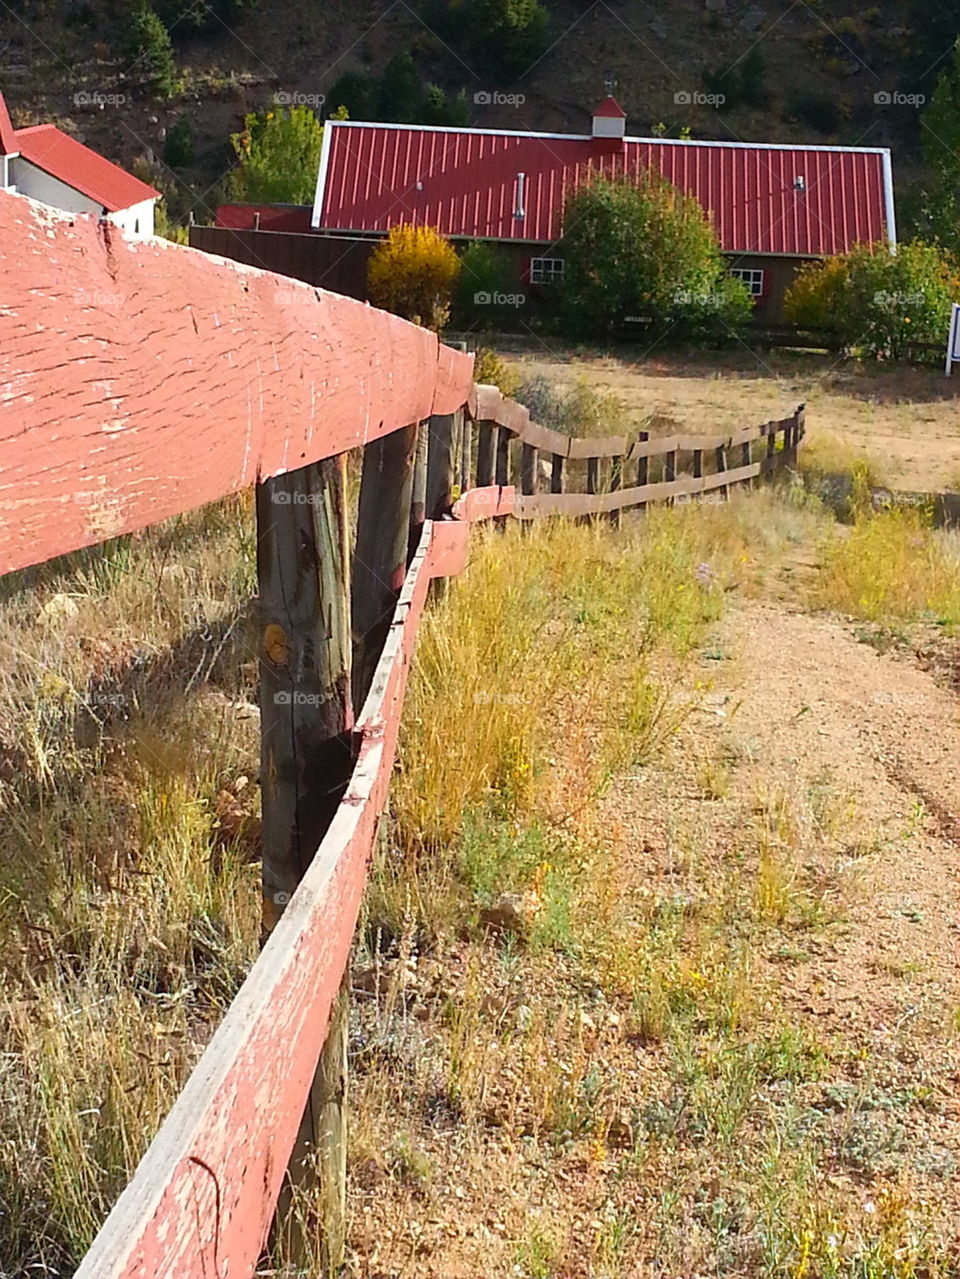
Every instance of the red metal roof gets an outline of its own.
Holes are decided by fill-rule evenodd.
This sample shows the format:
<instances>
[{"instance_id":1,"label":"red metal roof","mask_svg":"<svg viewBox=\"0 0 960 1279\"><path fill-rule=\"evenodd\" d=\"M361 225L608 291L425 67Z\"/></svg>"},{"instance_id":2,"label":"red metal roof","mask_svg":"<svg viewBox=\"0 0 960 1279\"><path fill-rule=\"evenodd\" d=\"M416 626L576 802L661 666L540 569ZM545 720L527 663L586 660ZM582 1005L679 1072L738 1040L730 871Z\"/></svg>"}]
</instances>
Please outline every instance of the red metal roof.
<instances>
[{"instance_id":1,"label":"red metal roof","mask_svg":"<svg viewBox=\"0 0 960 1279\"><path fill-rule=\"evenodd\" d=\"M16 149L14 145L15 133L2 93L0 93L0 155L6 155L14 153Z\"/></svg>"},{"instance_id":2,"label":"red metal roof","mask_svg":"<svg viewBox=\"0 0 960 1279\"><path fill-rule=\"evenodd\" d=\"M279 232L311 233L313 229L311 223L311 206L285 205L226 204L217 206L215 226L239 230L249 230L256 229Z\"/></svg>"},{"instance_id":3,"label":"red metal roof","mask_svg":"<svg viewBox=\"0 0 960 1279\"><path fill-rule=\"evenodd\" d=\"M633 138L596 140L578 136L326 121L313 222L321 230L383 233L397 223L431 224L448 236L553 244L560 238L565 195L593 171L638 173L652 167L683 191L695 196L711 218L726 253L819 256L847 251L856 244L895 238L889 151L877 149L799 147ZM523 217L516 216L519 173L524 174Z\"/></svg>"},{"instance_id":4,"label":"red metal roof","mask_svg":"<svg viewBox=\"0 0 960 1279\"><path fill-rule=\"evenodd\" d=\"M19 153L24 159L92 200L111 213L160 196L159 192L51 124L46 124L8 131L9 117L3 98L0 93L0 152L7 154Z\"/></svg>"}]
</instances>

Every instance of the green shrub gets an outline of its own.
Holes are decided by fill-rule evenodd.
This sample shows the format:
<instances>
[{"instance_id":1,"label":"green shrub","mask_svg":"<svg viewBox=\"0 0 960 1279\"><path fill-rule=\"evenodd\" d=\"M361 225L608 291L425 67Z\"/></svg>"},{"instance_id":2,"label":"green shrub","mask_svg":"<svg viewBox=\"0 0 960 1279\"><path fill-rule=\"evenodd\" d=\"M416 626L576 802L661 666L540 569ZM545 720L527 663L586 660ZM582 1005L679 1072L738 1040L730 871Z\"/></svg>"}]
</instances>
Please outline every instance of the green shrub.
<instances>
[{"instance_id":1,"label":"green shrub","mask_svg":"<svg viewBox=\"0 0 960 1279\"><path fill-rule=\"evenodd\" d=\"M902 359L912 343L944 343L953 302L960 293L960 267L951 255L938 246L916 240L892 250L888 245L859 246L846 255L804 268L786 296L786 313L791 322L803 326L832 328L845 349L881 359Z\"/></svg>"},{"instance_id":2,"label":"green shrub","mask_svg":"<svg viewBox=\"0 0 960 1279\"><path fill-rule=\"evenodd\" d=\"M241 201L304 204L310 202L314 194L322 137L322 127L313 110L307 106L269 110L262 114L250 113L245 117L243 130L229 139L240 163L227 184L230 196Z\"/></svg>"},{"instance_id":3,"label":"green shrub","mask_svg":"<svg viewBox=\"0 0 960 1279\"><path fill-rule=\"evenodd\" d=\"M167 133L164 145L164 162L172 168L177 169L188 167L194 160L193 132L189 117L185 114L179 116Z\"/></svg>"},{"instance_id":4,"label":"green shrub","mask_svg":"<svg viewBox=\"0 0 960 1279\"><path fill-rule=\"evenodd\" d=\"M572 334L603 336L628 316L648 320L654 327L678 337L737 332L752 315L752 304L746 286L730 277L714 230L699 203L649 171L638 176L596 177L574 191L567 201L564 217L565 230L561 250L567 264L561 290L563 320Z\"/></svg>"},{"instance_id":5,"label":"green shrub","mask_svg":"<svg viewBox=\"0 0 960 1279\"><path fill-rule=\"evenodd\" d=\"M131 10L124 35L124 55L134 63L127 72L129 76L141 76L144 82L155 94L166 97L173 92L175 77L175 66L172 44L165 26L147 0L143 0Z\"/></svg>"},{"instance_id":6,"label":"green shrub","mask_svg":"<svg viewBox=\"0 0 960 1279\"><path fill-rule=\"evenodd\" d=\"M502 83L523 76L547 51L548 10L536 0L432 0L426 0L421 12L426 26L443 40L467 54L473 65L477 64L495 80Z\"/></svg>"},{"instance_id":7,"label":"green shrub","mask_svg":"<svg viewBox=\"0 0 960 1279\"><path fill-rule=\"evenodd\" d=\"M465 326L494 327L501 312L494 306L478 303L477 296L516 293L520 288L512 260L503 252L482 241L474 241L466 245L460 254L461 268L454 305L457 320Z\"/></svg>"}]
</instances>

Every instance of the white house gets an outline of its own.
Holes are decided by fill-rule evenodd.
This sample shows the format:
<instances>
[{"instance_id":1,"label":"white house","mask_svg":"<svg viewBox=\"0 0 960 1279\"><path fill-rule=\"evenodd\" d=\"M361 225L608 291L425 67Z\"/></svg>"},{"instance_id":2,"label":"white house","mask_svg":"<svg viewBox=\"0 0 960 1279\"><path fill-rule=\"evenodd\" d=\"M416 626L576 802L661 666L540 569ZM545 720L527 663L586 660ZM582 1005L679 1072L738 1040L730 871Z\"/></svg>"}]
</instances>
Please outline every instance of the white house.
<instances>
[{"instance_id":1,"label":"white house","mask_svg":"<svg viewBox=\"0 0 960 1279\"><path fill-rule=\"evenodd\" d=\"M154 208L159 192L52 125L46 124L14 130L3 97L0 92L0 188L17 193L70 213L87 213L106 218L135 238L152 237L154 229Z\"/></svg>"}]
</instances>

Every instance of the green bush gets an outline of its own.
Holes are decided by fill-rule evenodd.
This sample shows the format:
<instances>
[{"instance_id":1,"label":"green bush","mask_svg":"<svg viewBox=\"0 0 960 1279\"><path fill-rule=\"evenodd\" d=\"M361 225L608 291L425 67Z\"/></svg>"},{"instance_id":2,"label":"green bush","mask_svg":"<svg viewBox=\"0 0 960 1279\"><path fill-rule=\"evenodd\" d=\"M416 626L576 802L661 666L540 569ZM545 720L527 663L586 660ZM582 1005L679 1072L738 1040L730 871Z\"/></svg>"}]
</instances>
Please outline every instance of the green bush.
<instances>
[{"instance_id":1,"label":"green bush","mask_svg":"<svg viewBox=\"0 0 960 1279\"><path fill-rule=\"evenodd\" d=\"M859 246L847 254L803 269L786 296L786 312L790 321L804 327L832 328L845 350L881 359L903 359L910 343L945 343L952 303L960 294L960 267L954 257L939 246L915 240L892 251L888 245Z\"/></svg>"},{"instance_id":2,"label":"green bush","mask_svg":"<svg viewBox=\"0 0 960 1279\"><path fill-rule=\"evenodd\" d=\"M502 83L524 76L547 50L548 10L536 0L426 0L422 12L425 24L443 40L464 52L471 59L471 65L478 65L496 81Z\"/></svg>"},{"instance_id":3,"label":"green bush","mask_svg":"<svg viewBox=\"0 0 960 1279\"><path fill-rule=\"evenodd\" d=\"M246 115L242 132L232 135L230 140L239 162L228 183L229 197L240 201L304 204L313 200L322 138L322 126L310 107L293 107L288 110L282 108Z\"/></svg>"},{"instance_id":4,"label":"green bush","mask_svg":"<svg viewBox=\"0 0 960 1279\"><path fill-rule=\"evenodd\" d=\"M766 104L768 97L766 82L766 63L759 46L755 43L744 57L731 65L714 71L703 71L703 84L707 92L721 97L720 110L729 110L741 105L761 107Z\"/></svg>"},{"instance_id":5,"label":"green bush","mask_svg":"<svg viewBox=\"0 0 960 1279\"><path fill-rule=\"evenodd\" d=\"M454 301L456 320L466 327L477 326L482 328L495 327L498 318L503 314L494 306L479 304L476 300L478 294L496 295L519 292L519 283L512 260L501 251L482 241L474 241L466 245L460 253L461 269Z\"/></svg>"},{"instance_id":6,"label":"green bush","mask_svg":"<svg viewBox=\"0 0 960 1279\"><path fill-rule=\"evenodd\" d=\"M382 76L361 72L345 72L333 85L327 97L331 107L345 107L351 119L442 125L466 125L469 113L465 90L449 98L439 85L432 83L424 85L409 53L400 53L385 66Z\"/></svg>"},{"instance_id":7,"label":"green bush","mask_svg":"<svg viewBox=\"0 0 960 1279\"><path fill-rule=\"evenodd\" d=\"M130 11L124 35L124 55L134 63L129 69L128 76L141 76L144 82L155 94L166 97L173 92L175 80L175 67L172 44L166 28L147 0L142 0Z\"/></svg>"},{"instance_id":8,"label":"green bush","mask_svg":"<svg viewBox=\"0 0 960 1279\"><path fill-rule=\"evenodd\" d=\"M729 276L716 234L697 200L678 191L657 174L646 172L637 177L595 178L575 190L566 203L561 251L567 263L560 291L563 323L572 335L603 336L629 317L648 321L654 328L677 337L727 334L742 329L752 315L752 302L745 285Z\"/></svg>"},{"instance_id":9,"label":"green bush","mask_svg":"<svg viewBox=\"0 0 960 1279\"><path fill-rule=\"evenodd\" d=\"M194 148L192 127L188 116L184 114L179 116L175 122L168 130L164 145L164 162L173 169L181 169L189 166L194 161Z\"/></svg>"}]
</instances>

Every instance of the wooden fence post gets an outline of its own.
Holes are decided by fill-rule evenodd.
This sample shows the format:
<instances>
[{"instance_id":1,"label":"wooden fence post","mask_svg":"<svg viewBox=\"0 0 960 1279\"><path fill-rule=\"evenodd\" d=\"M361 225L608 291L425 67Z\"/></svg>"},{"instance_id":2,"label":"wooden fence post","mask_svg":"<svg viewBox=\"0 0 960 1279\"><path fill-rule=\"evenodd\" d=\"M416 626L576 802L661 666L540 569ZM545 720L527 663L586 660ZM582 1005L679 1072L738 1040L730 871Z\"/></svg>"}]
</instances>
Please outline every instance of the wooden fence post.
<instances>
[{"instance_id":1,"label":"wooden fence post","mask_svg":"<svg viewBox=\"0 0 960 1279\"><path fill-rule=\"evenodd\" d=\"M591 495L597 495L599 487L599 458L590 456L587 460L587 493Z\"/></svg>"},{"instance_id":2,"label":"wooden fence post","mask_svg":"<svg viewBox=\"0 0 960 1279\"><path fill-rule=\"evenodd\" d=\"M458 429L457 414L431 416L427 424L428 445L425 507L426 517L432 520L437 519L450 512L453 502L453 491L455 464L455 437Z\"/></svg>"},{"instance_id":3,"label":"wooden fence post","mask_svg":"<svg viewBox=\"0 0 960 1279\"><path fill-rule=\"evenodd\" d=\"M366 444L363 456L353 566L352 630L353 638L353 710L358 713L369 690L390 624L406 571L410 529L414 464L418 440L418 424L413 424Z\"/></svg>"},{"instance_id":4,"label":"wooden fence post","mask_svg":"<svg viewBox=\"0 0 960 1279\"><path fill-rule=\"evenodd\" d=\"M459 471L461 496L471 487L473 422L467 410L461 410L461 433L460 466Z\"/></svg>"},{"instance_id":5,"label":"wooden fence post","mask_svg":"<svg viewBox=\"0 0 960 1279\"><path fill-rule=\"evenodd\" d=\"M647 485L649 481L649 457L645 455L638 458L637 463L637 471L636 482L638 487L642 487ZM650 438L650 433L646 430L640 430L638 433L638 443L647 443Z\"/></svg>"},{"instance_id":6,"label":"wooden fence post","mask_svg":"<svg viewBox=\"0 0 960 1279\"><path fill-rule=\"evenodd\" d=\"M726 453L726 448L723 444L716 448L715 459L715 468L717 473L721 473L725 472L727 468ZM729 499L729 485L724 485L718 490L724 499Z\"/></svg>"},{"instance_id":7,"label":"wooden fence post","mask_svg":"<svg viewBox=\"0 0 960 1279\"><path fill-rule=\"evenodd\" d=\"M677 451L673 450L664 455L664 465L663 478L665 482L672 482L676 480L677 476ZM671 496L666 499L670 506L674 504L675 498Z\"/></svg>"},{"instance_id":8,"label":"wooden fence post","mask_svg":"<svg viewBox=\"0 0 960 1279\"><path fill-rule=\"evenodd\" d=\"M355 759L351 687L350 594L345 496L345 454L263 482L256 490L260 644L263 931L268 936L304 874L343 796ZM312 1222L304 1217L296 1191L320 1194L321 1257L328 1274L342 1263L345 1229L346 987L342 988L333 1016L291 1158L275 1224L275 1238L286 1254L307 1261L315 1251L311 1246Z\"/></svg>"},{"instance_id":9,"label":"wooden fence post","mask_svg":"<svg viewBox=\"0 0 960 1279\"><path fill-rule=\"evenodd\" d=\"M524 443L521 450L521 492L525 495L533 495L537 493L539 485L538 480L538 473L539 461L537 448L528 444Z\"/></svg>"},{"instance_id":10,"label":"wooden fence post","mask_svg":"<svg viewBox=\"0 0 960 1279\"><path fill-rule=\"evenodd\" d=\"M426 505L429 432L428 423L422 421L418 426L413 475L407 564L411 562L421 539L425 517Z\"/></svg>"},{"instance_id":11,"label":"wooden fence post","mask_svg":"<svg viewBox=\"0 0 960 1279\"><path fill-rule=\"evenodd\" d=\"M623 456L614 456L611 462L610 487L610 492L616 492L620 490L622 486L623 464ZM622 512L618 509L611 512L610 517L611 524L615 527L619 527Z\"/></svg>"},{"instance_id":12,"label":"wooden fence post","mask_svg":"<svg viewBox=\"0 0 960 1279\"><path fill-rule=\"evenodd\" d=\"M496 462L495 481L497 485L503 487L509 485L511 481L510 452L511 435L507 428L501 426L498 429L496 443Z\"/></svg>"},{"instance_id":13,"label":"wooden fence post","mask_svg":"<svg viewBox=\"0 0 960 1279\"><path fill-rule=\"evenodd\" d=\"M480 421L478 431L478 440L476 470L476 481L477 487L484 487L491 486L494 482L495 468L495 450L496 442L494 437L495 425L489 422Z\"/></svg>"},{"instance_id":14,"label":"wooden fence post","mask_svg":"<svg viewBox=\"0 0 960 1279\"><path fill-rule=\"evenodd\" d=\"M564 490L564 459L562 455L558 454L552 454L551 479L551 493L556 494L562 494Z\"/></svg>"}]
</instances>

